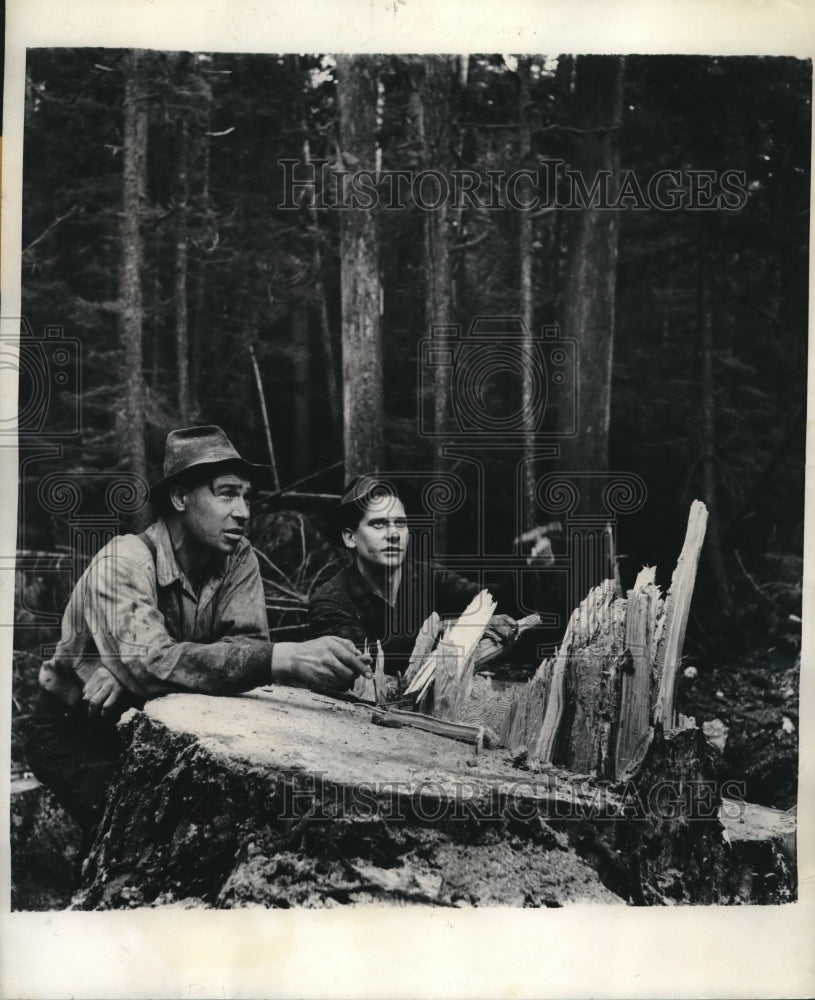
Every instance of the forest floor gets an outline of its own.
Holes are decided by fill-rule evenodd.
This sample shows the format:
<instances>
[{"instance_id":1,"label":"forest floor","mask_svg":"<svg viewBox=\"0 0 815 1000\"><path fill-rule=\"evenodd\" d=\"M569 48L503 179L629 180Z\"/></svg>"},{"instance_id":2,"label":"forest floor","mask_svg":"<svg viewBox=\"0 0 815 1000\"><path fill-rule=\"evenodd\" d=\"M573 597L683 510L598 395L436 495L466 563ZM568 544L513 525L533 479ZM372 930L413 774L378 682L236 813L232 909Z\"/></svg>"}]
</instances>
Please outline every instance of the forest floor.
<instances>
[{"instance_id":1,"label":"forest floor","mask_svg":"<svg viewBox=\"0 0 815 1000\"><path fill-rule=\"evenodd\" d=\"M799 665L775 667L772 649L763 657L753 657L743 664L680 674L677 710L695 719L710 741L721 750L718 773L712 776L720 781L743 781L743 799L784 810L794 810L797 798ZM15 653L13 678L12 767L13 788L11 816L12 864L12 908L18 910L51 910L68 906L78 874L80 830L47 792L31 786L22 748L24 721L32 709L36 695L39 659L34 653Z\"/></svg>"},{"instance_id":2,"label":"forest floor","mask_svg":"<svg viewBox=\"0 0 815 1000\"><path fill-rule=\"evenodd\" d=\"M694 717L710 741L722 750L717 777L719 781L739 780L744 782L744 800L785 810L795 809L797 800L798 776L799 683L800 664L774 669L773 651L768 651L766 658L752 658L746 665L721 667L699 672L695 679L680 674L677 704L679 712Z\"/></svg>"}]
</instances>

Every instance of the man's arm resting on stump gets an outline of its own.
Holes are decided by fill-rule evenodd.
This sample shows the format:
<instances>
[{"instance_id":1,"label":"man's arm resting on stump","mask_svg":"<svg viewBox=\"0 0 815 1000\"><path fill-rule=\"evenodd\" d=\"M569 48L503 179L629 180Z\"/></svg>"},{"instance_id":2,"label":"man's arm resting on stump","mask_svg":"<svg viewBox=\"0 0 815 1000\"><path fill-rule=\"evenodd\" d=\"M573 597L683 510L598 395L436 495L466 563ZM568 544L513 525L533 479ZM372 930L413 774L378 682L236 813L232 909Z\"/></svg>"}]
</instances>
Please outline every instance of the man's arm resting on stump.
<instances>
[{"instance_id":1,"label":"man's arm resting on stump","mask_svg":"<svg viewBox=\"0 0 815 1000\"><path fill-rule=\"evenodd\" d=\"M104 665L92 662L78 668L85 683L84 697L95 710L111 712L122 700L114 689L116 681L142 700L181 690L230 695L272 682L344 689L359 675L367 672L367 662L357 654L352 644L331 636L305 643L280 643L273 648L269 643L262 583L254 554L248 548L217 595L215 631L219 638L212 642L174 641L158 609L155 577L149 564L128 560L120 553L95 578L93 595L85 597L86 620Z\"/></svg>"},{"instance_id":2,"label":"man's arm resting on stump","mask_svg":"<svg viewBox=\"0 0 815 1000\"><path fill-rule=\"evenodd\" d=\"M354 644L348 639L329 635L299 643L287 642L277 642L273 644L271 665L272 681L283 685L318 687L331 690L345 690L351 686L359 675L371 677L370 656L362 656Z\"/></svg>"},{"instance_id":3,"label":"man's arm resting on stump","mask_svg":"<svg viewBox=\"0 0 815 1000\"><path fill-rule=\"evenodd\" d=\"M366 643L366 635L349 596L343 600L335 594L330 596L323 593L312 599L309 605L309 623L311 635L317 637L310 642L317 643L330 642L332 651L339 655L344 667L351 667L356 671L351 675L338 671L335 677L327 684L321 679L319 670L315 675L312 683L316 686L342 690L349 688L360 674L367 677L372 676L369 667L372 661L370 654L361 655L360 651ZM363 664L364 670L347 662L347 655L352 651L357 664Z\"/></svg>"},{"instance_id":4,"label":"man's arm resting on stump","mask_svg":"<svg viewBox=\"0 0 815 1000\"><path fill-rule=\"evenodd\" d=\"M329 690L347 690L359 675L372 676L369 667L370 657L361 657L352 643L337 637L324 637L300 643L285 642L273 644L271 651L271 677L273 683L295 686L317 687ZM85 684L83 697L88 703L91 714L100 714L104 719L116 714L127 705L127 690L106 667L98 665Z\"/></svg>"}]
</instances>

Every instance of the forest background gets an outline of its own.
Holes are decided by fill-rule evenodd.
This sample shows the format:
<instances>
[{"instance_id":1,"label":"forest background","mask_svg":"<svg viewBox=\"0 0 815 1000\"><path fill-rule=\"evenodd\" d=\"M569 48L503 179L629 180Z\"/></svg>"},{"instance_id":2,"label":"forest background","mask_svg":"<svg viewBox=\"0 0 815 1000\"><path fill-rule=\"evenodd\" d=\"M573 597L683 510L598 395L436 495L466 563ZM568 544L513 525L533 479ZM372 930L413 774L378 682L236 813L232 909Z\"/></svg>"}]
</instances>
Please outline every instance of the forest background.
<instances>
[{"instance_id":1,"label":"forest background","mask_svg":"<svg viewBox=\"0 0 815 1000\"><path fill-rule=\"evenodd\" d=\"M318 534L330 500L350 475L373 468L420 473L463 484L448 516L437 517L434 552L449 559L517 552L519 533L558 521L534 496L535 480L553 472L624 472L645 484L644 500L616 519L615 550L623 589L643 564L656 564L665 585L679 550L691 499L704 498L711 516L684 653L703 678L795 672L799 659L806 400L811 66L788 58L657 56L414 56L348 57L46 49L29 51L25 120L22 281L23 313L35 341L51 326L69 343L68 378L22 427L19 550L36 558L21 584L19 625L35 625L44 601L59 601L35 554L72 554L74 509L42 496L42 480L54 472L82 483L82 515L104 515L112 474L157 479L167 430L190 422L220 423L248 458L267 461L270 435L282 491L260 499L254 524L256 544L303 535L317 573L332 557ZM429 211L409 200L403 209L320 208L317 190L296 189L292 206L284 161L296 161L300 179L307 160L326 162L327 175L364 169L508 174L558 160L590 182L608 170L613 190L630 175L645 183L660 170L676 170L686 190L694 171L742 173L744 198L736 207L659 209L633 191L618 210L560 208L543 200L533 211L518 210L499 187L499 210L446 202ZM492 327L497 363L483 380L485 406L514 433L471 443L469 462L443 451L460 424L450 366L421 367L422 345L436 323L468 330L476 317L514 317L525 342ZM565 406L555 386L538 424L516 416L534 411L520 358L540 331L554 327L577 346L575 436L564 436ZM533 574L531 594L505 587L504 601L571 609L541 574ZM302 586L288 603L274 569L267 572L279 626L303 622ZM583 479L585 511L601 513L601 497ZM546 536L555 560L563 554L564 527ZM132 509L118 526L138 527L146 514ZM22 370L21 402L37 394ZM556 203L569 200L560 170ZM309 516L306 522L279 512L294 508ZM48 353L46 381L57 373Z\"/></svg>"}]
</instances>

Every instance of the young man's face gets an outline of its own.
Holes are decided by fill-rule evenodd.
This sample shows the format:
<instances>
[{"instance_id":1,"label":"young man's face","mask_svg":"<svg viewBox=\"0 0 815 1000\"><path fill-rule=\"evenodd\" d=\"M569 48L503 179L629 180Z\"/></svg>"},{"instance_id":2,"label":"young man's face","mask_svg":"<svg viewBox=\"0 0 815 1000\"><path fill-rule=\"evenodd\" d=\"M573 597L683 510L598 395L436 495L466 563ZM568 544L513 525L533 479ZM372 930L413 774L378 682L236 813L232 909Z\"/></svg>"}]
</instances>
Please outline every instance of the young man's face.
<instances>
[{"instance_id":1,"label":"young man's face","mask_svg":"<svg viewBox=\"0 0 815 1000\"><path fill-rule=\"evenodd\" d=\"M224 474L215 477L210 481L183 491L183 507L180 520L186 539L196 548L222 554L230 554L245 534L249 517L251 483L237 474Z\"/></svg>"},{"instance_id":2,"label":"young man's face","mask_svg":"<svg viewBox=\"0 0 815 1000\"><path fill-rule=\"evenodd\" d=\"M346 528L343 532L343 538L346 546L355 551L356 560L374 569L395 571L405 559L408 541L408 530L405 509L401 500L393 496L387 495L374 498L369 503L357 528L353 531Z\"/></svg>"}]
</instances>

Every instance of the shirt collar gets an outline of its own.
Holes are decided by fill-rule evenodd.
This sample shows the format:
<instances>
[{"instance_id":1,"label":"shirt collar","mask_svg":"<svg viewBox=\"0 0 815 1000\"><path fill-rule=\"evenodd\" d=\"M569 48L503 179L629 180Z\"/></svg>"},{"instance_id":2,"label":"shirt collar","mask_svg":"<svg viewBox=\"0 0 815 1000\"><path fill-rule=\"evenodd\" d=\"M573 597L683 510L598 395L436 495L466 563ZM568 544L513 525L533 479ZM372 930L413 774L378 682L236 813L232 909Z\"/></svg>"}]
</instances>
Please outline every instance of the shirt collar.
<instances>
[{"instance_id":1,"label":"shirt collar","mask_svg":"<svg viewBox=\"0 0 815 1000\"><path fill-rule=\"evenodd\" d=\"M156 562L157 582L159 587L167 587L180 580L192 592L189 582L178 562L166 522L161 518L146 530L156 547ZM221 579L225 573L228 559L224 558L215 564L209 579Z\"/></svg>"},{"instance_id":2,"label":"shirt collar","mask_svg":"<svg viewBox=\"0 0 815 1000\"><path fill-rule=\"evenodd\" d=\"M350 579L349 591L354 599L358 601L362 598L374 599L386 603L372 588L360 571L355 560L350 563ZM416 565L408 553L402 565L402 576L399 589L400 593L407 587L411 587L416 575Z\"/></svg>"}]
</instances>

